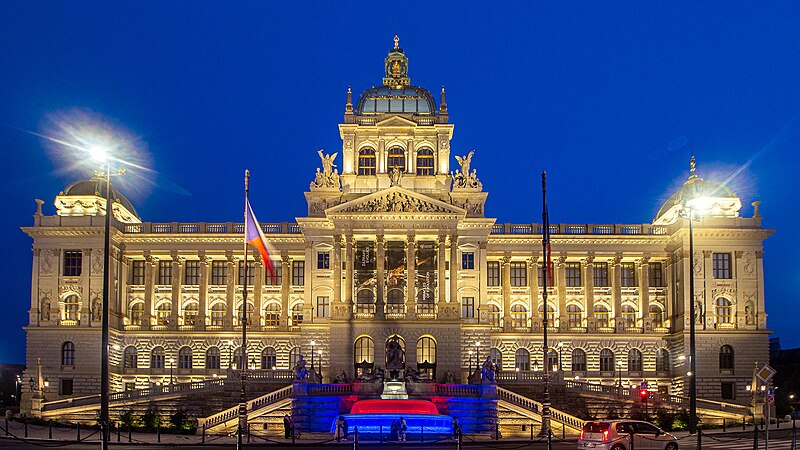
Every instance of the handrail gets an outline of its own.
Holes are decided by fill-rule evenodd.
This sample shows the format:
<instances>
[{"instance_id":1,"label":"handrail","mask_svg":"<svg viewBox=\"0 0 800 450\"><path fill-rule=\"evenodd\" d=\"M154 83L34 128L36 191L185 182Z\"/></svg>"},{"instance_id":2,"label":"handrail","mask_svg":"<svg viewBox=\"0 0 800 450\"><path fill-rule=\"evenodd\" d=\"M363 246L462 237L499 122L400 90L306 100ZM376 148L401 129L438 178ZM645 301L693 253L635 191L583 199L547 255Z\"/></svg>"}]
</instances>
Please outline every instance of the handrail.
<instances>
[{"instance_id":1,"label":"handrail","mask_svg":"<svg viewBox=\"0 0 800 450\"><path fill-rule=\"evenodd\" d=\"M109 396L109 402L128 401L163 395L168 395L201 389L224 387L225 381L224 377L219 379L214 379L181 383L143 388L112 393ZM44 403L42 406L42 411L51 411L55 409L89 405L95 403L99 404L100 398L99 394L94 395L68 398Z\"/></svg>"},{"instance_id":2,"label":"handrail","mask_svg":"<svg viewBox=\"0 0 800 450\"><path fill-rule=\"evenodd\" d=\"M517 405L541 415L543 408L542 403L524 396L497 386L498 397L513 404ZM585 420L569 414L550 406L550 415L552 419L578 430L582 429Z\"/></svg>"},{"instance_id":3,"label":"handrail","mask_svg":"<svg viewBox=\"0 0 800 450\"><path fill-rule=\"evenodd\" d=\"M294 387L290 385L280 389L263 395L247 402L247 408L248 414L252 412L256 409L264 406L284 399L290 396ZM208 428L224 423L237 417L239 413L239 404L205 418L198 419L198 428L204 425Z\"/></svg>"}]
</instances>

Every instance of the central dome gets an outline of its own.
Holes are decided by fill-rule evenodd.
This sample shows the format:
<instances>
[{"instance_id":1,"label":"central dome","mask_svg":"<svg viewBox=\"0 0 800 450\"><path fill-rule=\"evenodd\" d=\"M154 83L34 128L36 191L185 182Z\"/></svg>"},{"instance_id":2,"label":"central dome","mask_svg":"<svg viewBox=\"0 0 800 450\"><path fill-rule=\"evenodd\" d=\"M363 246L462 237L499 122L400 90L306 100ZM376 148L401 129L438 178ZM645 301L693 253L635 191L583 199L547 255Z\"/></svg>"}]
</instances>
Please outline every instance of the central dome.
<instances>
[{"instance_id":1,"label":"central dome","mask_svg":"<svg viewBox=\"0 0 800 450\"><path fill-rule=\"evenodd\" d=\"M359 98L356 108L356 115L369 115L391 113L402 113L422 115L434 115L436 111L435 101L429 91L423 88L415 86L403 86L398 88L390 86L381 86L371 88L363 92Z\"/></svg>"}]
</instances>

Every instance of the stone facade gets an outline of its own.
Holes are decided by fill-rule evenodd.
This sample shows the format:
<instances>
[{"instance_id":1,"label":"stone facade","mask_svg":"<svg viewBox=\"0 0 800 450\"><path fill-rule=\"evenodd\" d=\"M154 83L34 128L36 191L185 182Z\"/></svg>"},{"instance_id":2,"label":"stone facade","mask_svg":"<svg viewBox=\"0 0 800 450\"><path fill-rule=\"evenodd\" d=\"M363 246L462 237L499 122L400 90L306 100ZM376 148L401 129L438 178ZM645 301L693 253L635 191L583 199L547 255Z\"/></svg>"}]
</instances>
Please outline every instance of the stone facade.
<instances>
[{"instance_id":1,"label":"stone facade","mask_svg":"<svg viewBox=\"0 0 800 450\"><path fill-rule=\"evenodd\" d=\"M402 337L407 367L419 363L441 382L448 371L464 382L469 370L490 354L505 371L542 370L542 226L538 224L504 224L483 215L487 195L472 166L473 152L458 157L459 170L450 171L450 143L455 126L449 123L444 88L438 108L429 91L408 84L406 55L397 45L391 52L384 86L364 91L355 107L349 89L343 123L339 126L342 148L334 154L318 153L322 164L305 195L309 214L293 223L262 224L279 277L271 278L256 252L247 256L253 267L246 291L249 322L247 358L252 369L289 369L298 355L314 351L314 363L328 381L342 370L351 378L376 365L385 366L385 341L395 335ZM739 199L731 194L716 194L714 206L694 222L694 266L689 265L689 222L678 209L692 207L690 195L711 184L696 176L694 163L685 187L665 205L652 224L552 224L553 280L547 286L553 368L562 376L610 384L649 382L666 392L683 393L691 320L688 277L695 276L698 384L700 397L746 402L754 363L767 361L768 334L764 301L762 243L772 231L763 229L759 214L747 219L738 216ZM112 390L139 388L159 383L223 377L228 367L239 364L234 352L239 346L243 284L242 223L144 223L117 192L112 229L110 305ZM59 210L57 215L47 216L38 208L33 226L22 228L34 241L30 318L27 329L27 378L41 373L49 382L46 400L98 392L104 208ZM59 194L57 205L76 204L67 192ZM732 383L733 394L723 394L723 383ZM341 153L341 174L334 162ZM726 345L733 353L719 356Z\"/></svg>"}]
</instances>

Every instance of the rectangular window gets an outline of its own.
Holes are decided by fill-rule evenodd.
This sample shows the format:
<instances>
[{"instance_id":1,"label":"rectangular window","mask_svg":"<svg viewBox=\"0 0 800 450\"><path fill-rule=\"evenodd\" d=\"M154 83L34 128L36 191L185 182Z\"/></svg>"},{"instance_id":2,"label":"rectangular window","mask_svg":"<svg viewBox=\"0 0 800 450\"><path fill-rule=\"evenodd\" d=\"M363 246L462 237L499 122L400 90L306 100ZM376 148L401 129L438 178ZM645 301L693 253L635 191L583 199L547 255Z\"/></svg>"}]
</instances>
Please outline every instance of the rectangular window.
<instances>
[{"instance_id":1,"label":"rectangular window","mask_svg":"<svg viewBox=\"0 0 800 450\"><path fill-rule=\"evenodd\" d=\"M493 287L500 286L500 263L497 261L487 261L487 286Z\"/></svg>"},{"instance_id":2,"label":"rectangular window","mask_svg":"<svg viewBox=\"0 0 800 450\"><path fill-rule=\"evenodd\" d=\"M317 269L330 269L330 252L324 251L326 252L317 252L318 259L317 257Z\"/></svg>"},{"instance_id":3,"label":"rectangular window","mask_svg":"<svg viewBox=\"0 0 800 450\"><path fill-rule=\"evenodd\" d=\"M635 263L620 263L621 277L621 287L636 287L637 285Z\"/></svg>"},{"instance_id":4,"label":"rectangular window","mask_svg":"<svg viewBox=\"0 0 800 450\"><path fill-rule=\"evenodd\" d=\"M649 262L649 285L652 287L664 287L663 274L663 266L661 262Z\"/></svg>"},{"instance_id":5,"label":"rectangular window","mask_svg":"<svg viewBox=\"0 0 800 450\"><path fill-rule=\"evenodd\" d=\"M462 252L462 269L465 270L470 270L474 269L474 252Z\"/></svg>"},{"instance_id":6,"label":"rectangular window","mask_svg":"<svg viewBox=\"0 0 800 450\"><path fill-rule=\"evenodd\" d=\"M474 297L462 297L461 301L462 311L461 318L475 318L474 301Z\"/></svg>"},{"instance_id":7,"label":"rectangular window","mask_svg":"<svg viewBox=\"0 0 800 450\"><path fill-rule=\"evenodd\" d=\"M265 285L272 286L280 286L282 282L282 265L280 260L271 260L272 266L274 270L274 275L271 277L269 273L265 273Z\"/></svg>"},{"instance_id":8,"label":"rectangular window","mask_svg":"<svg viewBox=\"0 0 800 450\"><path fill-rule=\"evenodd\" d=\"M511 287L524 287L528 285L527 280L527 263L523 262L511 262L510 265Z\"/></svg>"},{"instance_id":9,"label":"rectangular window","mask_svg":"<svg viewBox=\"0 0 800 450\"><path fill-rule=\"evenodd\" d=\"M172 285L172 261L160 261L158 269L158 285Z\"/></svg>"},{"instance_id":10,"label":"rectangular window","mask_svg":"<svg viewBox=\"0 0 800 450\"><path fill-rule=\"evenodd\" d=\"M245 275L244 265L244 261L239 261L238 269L239 269L238 277L238 281L239 285L243 285L246 281L248 286L253 286L255 279L255 264L252 260L247 262L247 270ZM246 275L246 280L244 279Z\"/></svg>"},{"instance_id":11,"label":"rectangular window","mask_svg":"<svg viewBox=\"0 0 800 450\"><path fill-rule=\"evenodd\" d=\"M723 279L728 279L732 278L731 271L731 253L714 253L712 258L713 268L713 274L714 278Z\"/></svg>"},{"instance_id":12,"label":"rectangular window","mask_svg":"<svg viewBox=\"0 0 800 450\"><path fill-rule=\"evenodd\" d=\"M549 275L548 276L546 281L548 287L554 287L556 282L556 277L554 271L555 269L553 264L551 262L550 269L550 274L548 274L544 264L537 265L537 272L539 287L543 287L545 273Z\"/></svg>"},{"instance_id":13,"label":"rectangular window","mask_svg":"<svg viewBox=\"0 0 800 450\"><path fill-rule=\"evenodd\" d=\"M59 395L73 395L73 379L60 379L59 388Z\"/></svg>"},{"instance_id":14,"label":"rectangular window","mask_svg":"<svg viewBox=\"0 0 800 450\"><path fill-rule=\"evenodd\" d=\"M200 285L200 262L191 260L190 261L186 261L185 265L184 284L187 285Z\"/></svg>"},{"instance_id":15,"label":"rectangular window","mask_svg":"<svg viewBox=\"0 0 800 450\"><path fill-rule=\"evenodd\" d=\"M317 317L325 318L329 316L329 306L330 300L328 296L318 296L316 306L317 304Z\"/></svg>"},{"instance_id":16,"label":"rectangular window","mask_svg":"<svg viewBox=\"0 0 800 450\"><path fill-rule=\"evenodd\" d=\"M227 285L227 262L215 260L216 261L212 261L212 268L211 285Z\"/></svg>"},{"instance_id":17,"label":"rectangular window","mask_svg":"<svg viewBox=\"0 0 800 450\"><path fill-rule=\"evenodd\" d=\"M304 261L292 261L292 286L304 286L304 274L305 268Z\"/></svg>"},{"instance_id":18,"label":"rectangular window","mask_svg":"<svg viewBox=\"0 0 800 450\"><path fill-rule=\"evenodd\" d=\"M577 262L570 262L565 264L566 282L566 287L578 287L582 286L581 269L581 263Z\"/></svg>"},{"instance_id":19,"label":"rectangular window","mask_svg":"<svg viewBox=\"0 0 800 450\"><path fill-rule=\"evenodd\" d=\"M131 268L131 285L145 285L145 261L141 260L133 260Z\"/></svg>"},{"instance_id":20,"label":"rectangular window","mask_svg":"<svg viewBox=\"0 0 800 450\"><path fill-rule=\"evenodd\" d=\"M80 276L82 268L82 251L78 250L66 250L64 253L64 259L63 276Z\"/></svg>"},{"instance_id":21,"label":"rectangular window","mask_svg":"<svg viewBox=\"0 0 800 450\"><path fill-rule=\"evenodd\" d=\"M736 391L735 386L736 388L735 382L721 382L721 398L724 400L735 400L736 396L735 395Z\"/></svg>"},{"instance_id":22,"label":"rectangular window","mask_svg":"<svg viewBox=\"0 0 800 450\"><path fill-rule=\"evenodd\" d=\"M595 263L593 271L594 273L594 287L609 287L608 270L608 263Z\"/></svg>"},{"instance_id":23,"label":"rectangular window","mask_svg":"<svg viewBox=\"0 0 800 450\"><path fill-rule=\"evenodd\" d=\"M132 391L136 389L136 383L134 382L125 382L124 385L124 391Z\"/></svg>"}]
</instances>

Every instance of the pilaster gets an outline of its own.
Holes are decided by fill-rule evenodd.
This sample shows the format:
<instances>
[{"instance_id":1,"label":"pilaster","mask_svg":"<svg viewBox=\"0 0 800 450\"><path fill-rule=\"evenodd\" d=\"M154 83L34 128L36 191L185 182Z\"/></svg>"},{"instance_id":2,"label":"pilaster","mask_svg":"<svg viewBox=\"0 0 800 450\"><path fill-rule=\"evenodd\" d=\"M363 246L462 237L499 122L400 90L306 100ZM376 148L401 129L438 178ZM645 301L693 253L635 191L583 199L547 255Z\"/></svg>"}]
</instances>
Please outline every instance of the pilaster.
<instances>
[{"instance_id":1,"label":"pilaster","mask_svg":"<svg viewBox=\"0 0 800 450\"><path fill-rule=\"evenodd\" d=\"M639 283L639 299L643 331L646 333L652 331L652 320L649 314L650 303L649 294L649 265L650 255L644 255L637 263L638 267Z\"/></svg>"},{"instance_id":2,"label":"pilaster","mask_svg":"<svg viewBox=\"0 0 800 450\"><path fill-rule=\"evenodd\" d=\"M169 325L168 327L171 331L177 329L179 311L182 307L180 300L181 298L181 285L183 277L184 259L179 256L177 251L172 251L171 254L172 261L171 268L172 275L171 280L171 300L172 306L170 316Z\"/></svg>"},{"instance_id":3,"label":"pilaster","mask_svg":"<svg viewBox=\"0 0 800 450\"><path fill-rule=\"evenodd\" d=\"M291 314L289 307L289 299L291 276L292 276L291 269L291 261L289 257L288 251L284 250L281 253L281 305L280 328L282 330L288 330L288 319Z\"/></svg>"},{"instance_id":4,"label":"pilaster","mask_svg":"<svg viewBox=\"0 0 800 450\"><path fill-rule=\"evenodd\" d=\"M385 260L386 256L385 251L385 242L383 234L376 234L376 246L377 256L376 267L377 271L376 294L375 319L381 320L385 318L385 302L384 298L385 288Z\"/></svg>"},{"instance_id":5,"label":"pilaster","mask_svg":"<svg viewBox=\"0 0 800 450\"><path fill-rule=\"evenodd\" d=\"M341 288L342 274L341 260L342 248L341 241L343 237L339 234L335 234L333 237L334 240L333 245L333 249L331 263L333 266L333 305L337 305L341 302L342 286Z\"/></svg>"},{"instance_id":6,"label":"pilaster","mask_svg":"<svg viewBox=\"0 0 800 450\"><path fill-rule=\"evenodd\" d=\"M205 328L207 312L208 290L211 263L210 260L204 251L199 251L198 256L200 261L199 266L200 274L198 300L199 306L198 316L195 325L195 330L204 330Z\"/></svg>"},{"instance_id":7,"label":"pilaster","mask_svg":"<svg viewBox=\"0 0 800 450\"><path fill-rule=\"evenodd\" d=\"M621 278L621 266L622 254L618 252L615 257L608 261L609 267L612 273L611 280L613 303L613 312L615 320L615 326L618 330L622 327L624 327L624 321L622 317L622 298L621 291L622 293Z\"/></svg>"},{"instance_id":8,"label":"pilaster","mask_svg":"<svg viewBox=\"0 0 800 450\"><path fill-rule=\"evenodd\" d=\"M511 258L511 252L505 252L505 253L501 260L502 281L503 289L503 305L502 320L503 328L506 329L510 326L511 320L510 312L511 304L511 300L510 296L511 292L510 266Z\"/></svg>"},{"instance_id":9,"label":"pilaster","mask_svg":"<svg viewBox=\"0 0 800 450\"><path fill-rule=\"evenodd\" d=\"M408 234L406 241L407 280L406 293L406 318L410 320L416 319L416 253L415 234ZM440 293L444 288L439 287Z\"/></svg>"},{"instance_id":10,"label":"pilaster","mask_svg":"<svg viewBox=\"0 0 800 450\"><path fill-rule=\"evenodd\" d=\"M566 314L566 258L567 260L566 254L562 253L557 260L557 275L558 297L558 309L557 311L559 319L559 328L562 330L568 330L568 322Z\"/></svg>"},{"instance_id":11,"label":"pilaster","mask_svg":"<svg viewBox=\"0 0 800 450\"><path fill-rule=\"evenodd\" d=\"M582 260L583 276L583 283L585 290L585 296L586 326L588 330L596 330L596 320L594 314L594 266L593 262L595 257L592 253Z\"/></svg>"},{"instance_id":12,"label":"pilaster","mask_svg":"<svg viewBox=\"0 0 800 450\"><path fill-rule=\"evenodd\" d=\"M458 235L453 232L450 236L450 283L449 293L446 299L447 302L453 301L457 298L458 280L458 272L460 268L460 261L458 257Z\"/></svg>"},{"instance_id":13,"label":"pilaster","mask_svg":"<svg viewBox=\"0 0 800 450\"><path fill-rule=\"evenodd\" d=\"M235 297L235 287L238 282L238 265L232 251L226 251L227 265L227 275L228 273L226 289L226 314L224 324L225 329L232 329L233 325Z\"/></svg>"}]
</instances>

